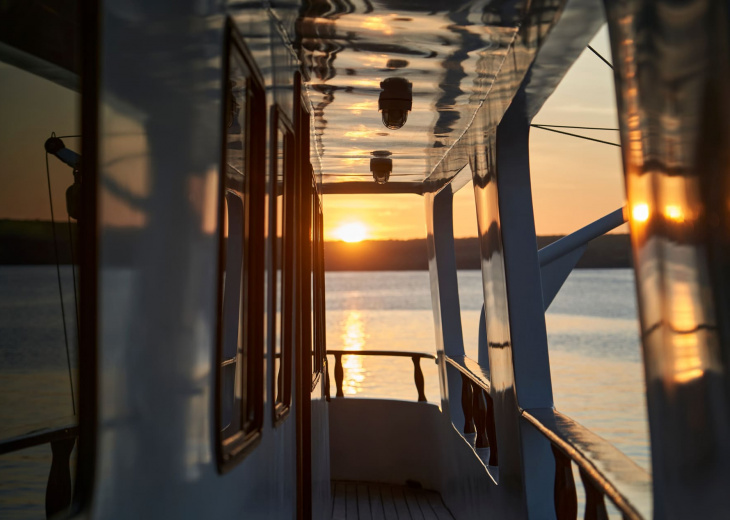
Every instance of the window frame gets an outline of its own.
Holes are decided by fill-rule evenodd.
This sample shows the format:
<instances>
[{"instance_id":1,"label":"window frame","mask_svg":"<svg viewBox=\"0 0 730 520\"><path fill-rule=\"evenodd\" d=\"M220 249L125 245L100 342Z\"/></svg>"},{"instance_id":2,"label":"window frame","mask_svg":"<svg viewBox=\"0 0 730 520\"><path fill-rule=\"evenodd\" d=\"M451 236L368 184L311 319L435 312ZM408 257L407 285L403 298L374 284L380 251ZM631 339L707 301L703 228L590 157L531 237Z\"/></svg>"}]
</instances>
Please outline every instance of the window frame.
<instances>
[{"instance_id":1,"label":"window frame","mask_svg":"<svg viewBox=\"0 0 730 520\"><path fill-rule=\"evenodd\" d=\"M295 360L295 273L294 258L296 229L295 206L296 143L293 124L277 104L271 107L270 166L270 192L272 202L269 209L269 226L272 243L270 289L268 295L271 301L267 323L267 330L272 344L271 361L274 372L270 386L271 392L273 427L277 426L283 422L291 410L294 380L293 375ZM279 135L280 131L284 137L283 157L282 218L282 235L280 244L278 237L277 187ZM278 380L275 357L280 350L280 371L283 377L282 396L277 391ZM277 284L278 256L279 248L283 249L281 259L281 286ZM280 318L278 331L276 325L276 316L277 299L280 300Z\"/></svg>"},{"instance_id":2,"label":"window frame","mask_svg":"<svg viewBox=\"0 0 730 520\"><path fill-rule=\"evenodd\" d=\"M312 175L311 182L310 234L311 238L310 245L310 274L311 278L310 297L312 309L310 309L311 323L312 378L312 389L313 391L325 369L325 355L323 350L324 340L324 299L323 274L324 270L323 259L322 221L323 217L321 200L314 175Z\"/></svg>"},{"instance_id":3,"label":"window frame","mask_svg":"<svg viewBox=\"0 0 730 520\"><path fill-rule=\"evenodd\" d=\"M264 421L264 398L265 394L263 306L255 303L263 301L265 260L264 253L266 136L262 131L266 126L266 96L262 77L243 39L238 32L230 17L226 22L223 68L222 97L220 121L221 135L221 162L219 178L218 209L217 334L216 338L214 379L215 397L214 413L215 449L219 473L225 473L247 456L260 443ZM226 247L223 227L225 215L228 115L228 87L231 74L231 64L234 58L246 77L246 116L244 133L245 149L243 168L246 173L242 196L243 203L241 284L238 317L240 340L243 346L243 372L239 382L242 399L240 429L225 437L221 428L222 414L222 373L224 332L223 328L224 306L224 273L226 269Z\"/></svg>"}]
</instances>

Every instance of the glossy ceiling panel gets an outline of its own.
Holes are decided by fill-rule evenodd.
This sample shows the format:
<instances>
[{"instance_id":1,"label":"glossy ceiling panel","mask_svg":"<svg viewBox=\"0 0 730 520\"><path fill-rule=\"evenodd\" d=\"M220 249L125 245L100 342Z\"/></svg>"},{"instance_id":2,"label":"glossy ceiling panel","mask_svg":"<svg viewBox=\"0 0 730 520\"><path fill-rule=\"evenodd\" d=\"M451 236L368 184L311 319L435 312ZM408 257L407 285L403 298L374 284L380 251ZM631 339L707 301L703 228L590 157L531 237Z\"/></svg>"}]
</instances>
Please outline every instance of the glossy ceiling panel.
<instances>
[{"instance_id":1,"label":"glossy ceiling panel","mask_svg":"<svg viewBox=\"0 0 730 520\"><path fill-rule=\"evenodd\" d=\"M362 1L342 2L318 0L309 3L297 25L297 40L304 69L309 77L310 95L314 106L316 142L321 154L323 171L339 177L325 178L325 182L346 180L351 176L369 176L369 160L374 150L389 150L393 155L393 176L406 176L402 180L423 180L429 175L445 153L468 128L477 109L489 91L513 44L522 7L517 2L490 2L387 1L379 2ZM403 77L412 83L413 107L404 128L391 130L383 126L378 108L381 81L391 77Z\"/></svg>"}]
</instances>

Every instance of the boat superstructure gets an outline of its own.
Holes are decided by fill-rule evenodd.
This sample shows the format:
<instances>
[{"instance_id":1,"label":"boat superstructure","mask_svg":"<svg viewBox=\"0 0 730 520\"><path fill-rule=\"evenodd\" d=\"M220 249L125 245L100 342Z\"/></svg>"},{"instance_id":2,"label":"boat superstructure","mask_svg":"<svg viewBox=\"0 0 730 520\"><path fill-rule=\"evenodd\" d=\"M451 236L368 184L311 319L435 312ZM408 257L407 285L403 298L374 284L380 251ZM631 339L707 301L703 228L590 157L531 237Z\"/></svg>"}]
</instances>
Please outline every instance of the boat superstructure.
<instances>
[{"instance_id":1,"label":"boat superstructure","mask_svg":"<svg viewBox=\"0 0 730 520\"><path fill-rule=\"evenodd\" d=\"M515 518L577 518L576 486L583 488L585 518L607 518L607 502L626 518L725 518L730 477L730 358L727 269L729 242L728 166L730 57L728 5L718 0L624 0L460 1L350 0L193 2L43 1L0 5L0 74L4 75L2 138L8 144L2 215L4 319L0 317L8 425L0 442L3 516L44 510L48 518L352 518L356 517ZM350 398L343 395L342 349L325 341L323 196L408 193L424 199L436 352L369 351L360 354L411 358L416 402ZM652 446L652 476L605 440L554 409L544 313L590 240L628 221L631 227ZM530 122L605 20L611 37L627 205L542 250L536 244L530 177ZM464 355L454 253L453 194L471 188L476 202L484 299L477 360ZM441 406L425 402L422 362L438 363ZM51 399L68 399L64 417L23 413ZM42 348L63 337L66 356L52 360ZM63 321L49 326L58 296Z\"/></svg>"}]
</instances>

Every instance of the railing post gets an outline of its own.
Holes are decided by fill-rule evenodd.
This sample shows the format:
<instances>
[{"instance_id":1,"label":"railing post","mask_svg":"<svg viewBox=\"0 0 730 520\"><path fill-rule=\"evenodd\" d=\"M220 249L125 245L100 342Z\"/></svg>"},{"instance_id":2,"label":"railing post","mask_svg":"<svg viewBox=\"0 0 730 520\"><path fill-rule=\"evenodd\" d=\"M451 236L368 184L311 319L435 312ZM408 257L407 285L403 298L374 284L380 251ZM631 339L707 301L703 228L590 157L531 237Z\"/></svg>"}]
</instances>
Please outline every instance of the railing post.
<instances>
[{"instance_id":1,"label":"railing post","mask_svg":"<svg viewBox=\"0 0 730 520\"><path fill-rule=\"evenodd\" d=\"M76 439L74 437L51 441L52 461L47 484L45 500L46 517L50 518L58 514L66 511L70 506L72 498L72 489L70 469L70 458Z\"/></svg>"},{"instance_id":2,"label":"railing post","mask_svg":"<svg viewBox=\"0 0 730 520\"><path fill-rule=\"evenodd\" d=\"M473 404L472 400L473 400L471 381L461 372L462 387L461 403L465 421L463 430L464 434L474 434L476 431L474 423Z\"/></svg>"},{"instance_id":3,"label":"railing post","mask_svg":"<svg viewBox=\"0 0 730 520\"><path fill-rule=\"evenodd\" d=\"M495 420L494 415L494 404L492 399L488 392L485 392L487 409L486 424L486 428L488 440L490 447L490 451L489 466L498 466L498 451Z\"/></svg>"},{"instance_id":4,"label":"railing post","mask_svg":"<svg viewBox=\"0 0 730 520\"><path fill-rule=\"evenodd\" d=\"M551 444L555 460L554 504L557 520L575 520L577 517L577 500L576 489L570 460L562 451Z\"/></svg>"},{"instance_id":5,"label":"railing post","mask_svg":"<svg viewBox=\"0 0 730 520\"><path fill-rule=\"evenodd\" d=\"M425 383L424 378L420 364L420 356L414 355L412 359L414 366L414 377L415 383L418 393L418 402L426 402L425 389L424 390Z\"/></svg>"},{"instance_id":6,"label":"railing post","mask_svg":"<svg viewBox=\"0 0 730 520\"><path fill-rule=\"evenodd\" d=\"M475 448L489 448L490 444L487 432L487 407L482 388L476 385L472 385L472 402L475 425L477 434Z\"/></svg>"},{"instance_id":7,"label":"railing post","mask_svg":"<svg viewBox=\"0 0 730 520\"><path fill-rule=\"evenodd\" d=\"M334 354L335 358L335 368L336 394L337 397L344 397L343 389L343 385L344 373L342 362L342 355L343 354L339 353Z\"/></svg>"},{"instance_id":8,"label":"railing post","mask_svg":"<svg viewBox=\"0 0 730 520\"><path fill-rule=\"evenodd\" d=\"M584 520L608 520L608 517L603 494L596 487L593 481L581 467L580 469L580 474L584 487L586 498L586 502Z\"/></svg>"},{"instance_id":9,"label":"railing post","mask_svg":"<svg viewBox=\"0 0 730 520\"><path fill-rule=\"evenodd\" d=\"M324 387L326 399L327 403L331 400L330 389L329 363L325 355L324 366L325 377L324 382Z\"/></svg>"}]
</instances>

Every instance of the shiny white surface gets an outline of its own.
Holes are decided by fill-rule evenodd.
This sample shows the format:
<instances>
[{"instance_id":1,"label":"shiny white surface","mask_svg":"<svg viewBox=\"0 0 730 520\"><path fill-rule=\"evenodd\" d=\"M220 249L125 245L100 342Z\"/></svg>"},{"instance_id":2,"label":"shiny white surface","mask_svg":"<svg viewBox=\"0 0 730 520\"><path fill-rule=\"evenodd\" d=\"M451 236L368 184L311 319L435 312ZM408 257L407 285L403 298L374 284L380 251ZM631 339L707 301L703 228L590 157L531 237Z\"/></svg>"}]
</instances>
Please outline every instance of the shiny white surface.
<instances>
[{"instance_id":1,"label":"shiny white surface","mask_svg":"<svg viewBox=\"0 0 730 520\"><path fill-rule=\"evenodd\" d=\"M239 516L250 518L293 518L296 506L295 409L276 429L272 425L270 384L272 373L271 345L266 344L266 400L261 443L241 462L223 476L217 472L213 432L218 242L217 204L220 163L220 127L221 69L224 40L224 14L213 5L182 5L162 15L155 6L111 1L103 4L104 23L102 54L100 144L100 191L101 237L99 276L100 305L98 454L92 515L97 518L205 518ZM266 10L256 10L237 20L267 84L267 104L277 102L291 119L294 61ZM329 479L326 447L326 405L320 400L314 404L316 506L321 510L329 499ZM131 262L120 267L115 253L122 246ZM118 228L130 228L133 239L121 242Z\"/></svg>"}]
</instances>

